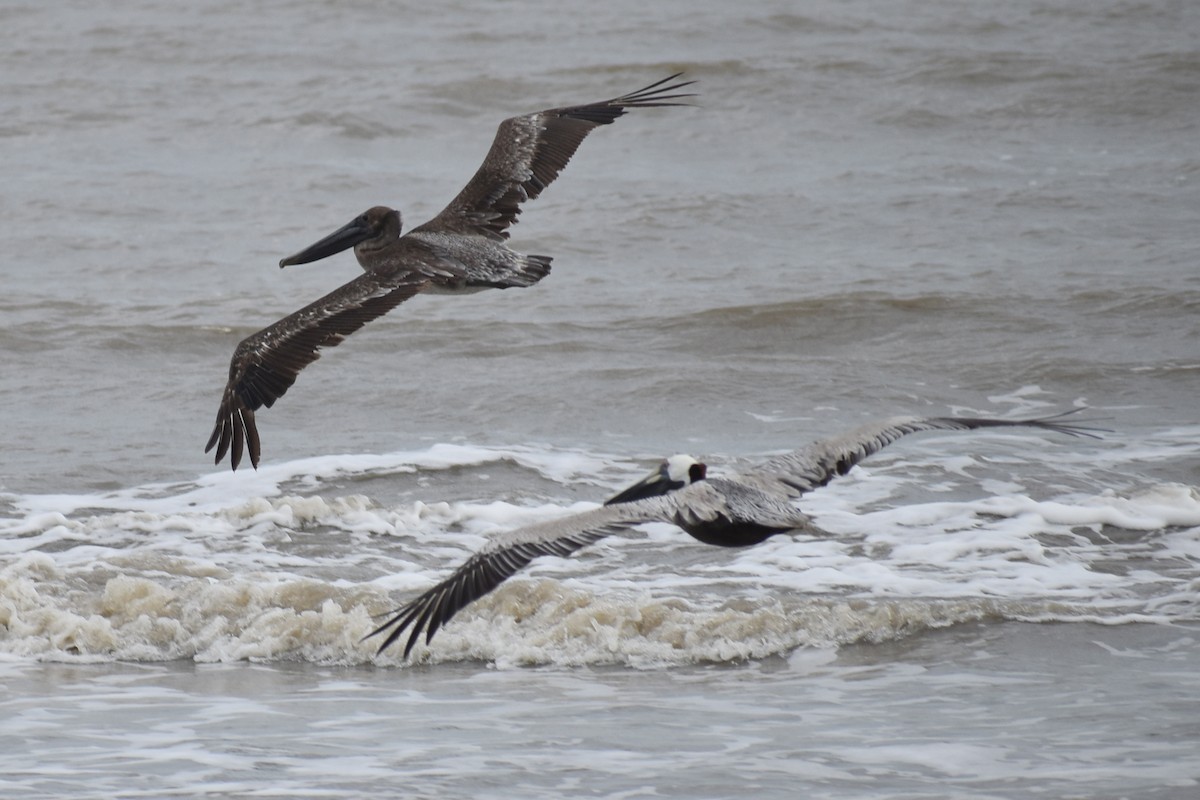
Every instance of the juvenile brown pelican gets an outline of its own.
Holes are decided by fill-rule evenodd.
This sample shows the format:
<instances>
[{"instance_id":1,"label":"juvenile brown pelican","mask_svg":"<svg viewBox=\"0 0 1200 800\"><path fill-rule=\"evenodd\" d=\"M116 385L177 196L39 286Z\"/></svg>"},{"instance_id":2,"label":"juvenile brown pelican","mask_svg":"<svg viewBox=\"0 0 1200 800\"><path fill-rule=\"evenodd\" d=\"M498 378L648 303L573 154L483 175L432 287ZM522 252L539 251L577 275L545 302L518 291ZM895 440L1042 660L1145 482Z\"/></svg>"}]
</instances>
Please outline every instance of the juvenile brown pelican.
<instances>
[{"instance_id":1,"label":"juvenile brown pelican","mask_svg":"<svg viewBox=\"0 0 1200 800\"><path fill-rule=\"evenodd\" d=\"M411 626L404 653L407 657L424 630L427 645L438 629L465 606L488 593L540 555L566 556L585 546L637 524L656 521L673 523L703 543L726 547L743 547L760 543L772 535L794 530L825 536L793 503L795 499L847 472L860 461L907 434L933 430L967 430L998 427L1030 427L1070 435L1097 438L1098 429L1064 422L1061 414L1036 419L936 418L897 417L866 425L847 433L771 459L737 476L708 478L705 466L689 456L672 456L647 478L612 498L604 507L497 535L446 579L398 609L366 638L388 632L377 652L389 647Z\"/></svg>"},{"instance_id":2,"label":"juvenile brown pelican","mask_svg":"<svg viewBox=\"0 0 1200 800\"><path fill-rule=\"evenodd\" d=\"M693 82L674 82L681 72L639 90L610 100L513 117L502 122L482 166L455 199L433 219L401 236L400 212L386 207L373 207L343 227L300 252L279 262L281 267L315 261L352 247L365 273L304 308L243 340L234 351L215 426L204 452L216 447L215 464L229 452L231 468L237 469L245 446L255 468L260 461L260 441L253 413L265 404L268 408L290 388L300 371L319 357L319 348L337 346L345 337L419 292L468 292L491 288L530 287L550 272L550 256L521 254L507 247L508 228L516 222L523 202L535 198L560 174L584 138L597 126L610 124L630 109L684 105L676 101L693 95L678 92Z\"/></svg>"}]
</instances>

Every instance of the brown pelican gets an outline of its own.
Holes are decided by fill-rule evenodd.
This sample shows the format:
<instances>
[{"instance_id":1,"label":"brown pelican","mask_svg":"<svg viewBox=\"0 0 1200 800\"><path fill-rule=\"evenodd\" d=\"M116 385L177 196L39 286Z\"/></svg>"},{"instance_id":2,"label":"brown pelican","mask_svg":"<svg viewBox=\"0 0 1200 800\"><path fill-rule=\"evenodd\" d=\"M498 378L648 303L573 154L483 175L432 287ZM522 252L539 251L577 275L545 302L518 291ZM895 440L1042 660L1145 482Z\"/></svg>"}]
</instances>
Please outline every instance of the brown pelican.
<instances>
[{"instance_id":1,"label":"brown pelican","mask_svg":"<svg viewBox=\"0 0 1200 800\"><path fill-rule=\"evenodd\" d=\"M646 87L610 100L537 112L504 120L481 167L454 200L434 218L401 236L400 212L386 207L373 207L333 233L280 263L280 267L311 262L352 247L364 274L300 310L241 341L235 350L214 427L204 452L216 447L215 464L229 452L231 468L237 469L245 446L255 469L260 461L260 441L253 413L265 404L268 408L290 388L300 371L319 357L319 348L337 346L345 337L419 292L468 292L491 288L530 287L550 272L550 256L520 254L505 245L509 226L515 224L524 201L535 198L558 176L585 137L597 126L610 124L630 109L685 105L675 101L694 95L677 92L694 82L674 82L681 72Z\"/></svg>"},{"instance_id":2,"label":"brown pelican","mask_svg":"<svg viewBox=\"0 0 1200 800\"><path fill-rule=\"evenodd\" d=\"M438 629L465 606L488 593L540 555L566 556L585 546L637 524L656 521L673 523L703 543L726 547L742 547L758 544L773 535L793 530L825 536L792 501L846 473L860 461L907 434L933 430L968 430L999 427L1030 427L1070 435L1096 437L1099 429L1063 422L1060 414L1036 419L936 418L897 417L868 424L845 434L770 459L739 475L707 478L705 466L689 456L672 456L647 478L610 499L606 505L590 511L510 531L495 537L446 579L398 609L366 638L388 632L377 652L388 648L411 626L404 652L406 658L424 630L427 645Z\"/></svg>"}]
</instances>

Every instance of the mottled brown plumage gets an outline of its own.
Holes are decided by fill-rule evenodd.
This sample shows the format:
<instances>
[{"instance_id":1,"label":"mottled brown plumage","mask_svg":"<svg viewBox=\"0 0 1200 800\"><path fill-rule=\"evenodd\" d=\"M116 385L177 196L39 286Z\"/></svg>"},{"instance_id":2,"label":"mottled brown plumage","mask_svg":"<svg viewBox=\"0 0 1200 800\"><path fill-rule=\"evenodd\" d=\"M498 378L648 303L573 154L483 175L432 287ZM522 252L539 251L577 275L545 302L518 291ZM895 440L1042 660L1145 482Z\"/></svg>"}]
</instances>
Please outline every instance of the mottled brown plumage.
<instances>
[{"instance_id":1,"label":"mottled brown plumage","mask_svg":"<svg viewBox=\"0 0 1200 800\"><path fill-rule=\"evenodd\" d=\"M504 120L482 165L461 192L437 216L402 236L400 212L376 206L316 243L279 263L281 267L319 260L351 247L365 273L305 308L244 339L235 349L216 421L205 451L216 449L215 464L229 454L231 469L237 469L245 449L257 469L262 450L253 412L273 405L294 383L300 371L319 357L319 348L335 346L351 333L421 291L452 293L531 286L550 272L551 257L518 253L504 244L525 200L536 198L559 174L589 132L622 116L627 109L683 105L677 101L693 95L678 92L692 82L674 82L678 73L635 92L609 100L537 112Z\"/></svg>"}]
</instances>

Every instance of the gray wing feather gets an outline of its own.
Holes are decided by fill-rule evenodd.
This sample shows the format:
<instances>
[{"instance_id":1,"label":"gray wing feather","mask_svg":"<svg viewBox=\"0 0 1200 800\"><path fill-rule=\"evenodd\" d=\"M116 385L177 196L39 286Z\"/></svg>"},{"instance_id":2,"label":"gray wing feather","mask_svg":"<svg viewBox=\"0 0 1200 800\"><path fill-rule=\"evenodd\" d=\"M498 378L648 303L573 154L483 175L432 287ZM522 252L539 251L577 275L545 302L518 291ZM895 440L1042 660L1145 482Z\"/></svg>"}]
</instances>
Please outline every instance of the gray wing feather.
<instances>
[{"instance_id":1,"label":"gray wing feather","mask_svg":"<svg viewBox=\"0 0 1200 800\"><path fill-rule=\"evenodd\" d=\"M834 478L845 474L861 461L901 438L912 433L937 430L970 430L983 428L1022 427L1036 428L1070 435L1097 438L1096 432L1102 429L1062 421L1062 417L1076 412L1072 410L1061 414L1033 419L1011 420L981 418L913 417L898 417L872 422L840 436L814 443L804 448L770 459L743 473L743 477L761 488L795 498L828 483Z\"/></svg>"},{"instance_id":2,"label":"gray wing feather","mask_svg":"<svg viewBox=\"0 0 1200 800\"><path fill-rule=\"evenodd\" d=\"M588 545L642 522L670 521L677 507L673 496L651 498L620 505L608 506L507 532L495 537L447 578L408 603L392 612L388 619L364 638L388 633L376 652L381 652L397 641L406 629L412 627L403 652L406 658L424 631L427 644L439 628L455 616L461 609L490 592L538 557L550 555L565 557Z\"/></svg>"}]
</instances>

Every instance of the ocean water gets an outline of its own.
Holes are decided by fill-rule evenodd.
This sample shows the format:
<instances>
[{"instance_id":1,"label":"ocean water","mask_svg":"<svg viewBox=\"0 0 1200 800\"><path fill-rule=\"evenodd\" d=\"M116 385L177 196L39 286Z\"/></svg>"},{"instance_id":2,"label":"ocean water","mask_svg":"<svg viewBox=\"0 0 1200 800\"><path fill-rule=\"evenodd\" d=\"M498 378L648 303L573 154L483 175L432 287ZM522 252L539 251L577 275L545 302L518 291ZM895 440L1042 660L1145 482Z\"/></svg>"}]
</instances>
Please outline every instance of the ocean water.
<instances>
[{"instance_id":1,"label":"ocean water","mask_svg":"<svg viewBox=\"0 0 1200 800\"><path fill-rule=\"evenodd\" d=\"M596 7L348 2L36 4L17 1L0 7L0 155L3 273L0 400L0 792L6 797L435 797L1195 798L1200 787L1200 251L1195 235L1200 200L1200 9L1174 2L608 4ZM415 298L326 353L260 421L263 464L232 473L203 452L236 342L358 274L351 255L279 272L276 262L375 204L396 205L410 227L437 213L475 170L503 117L621 94L680 70L699 83L694 107L637 111L596 132L512 231L516 249L555 256L553 273L533 289ZM671 452L693 452L718 472L892 414L1032 416L1078 407L1111 431L1100 441L1018 430L909 436L800 502L828 536L780 536L747 551L703 547L669 525L647 525L563 559L543 559L457 617L409 661L361 640L382 614L439 580L496 532L593 507Z\"/></svg>"}]
</instances>

